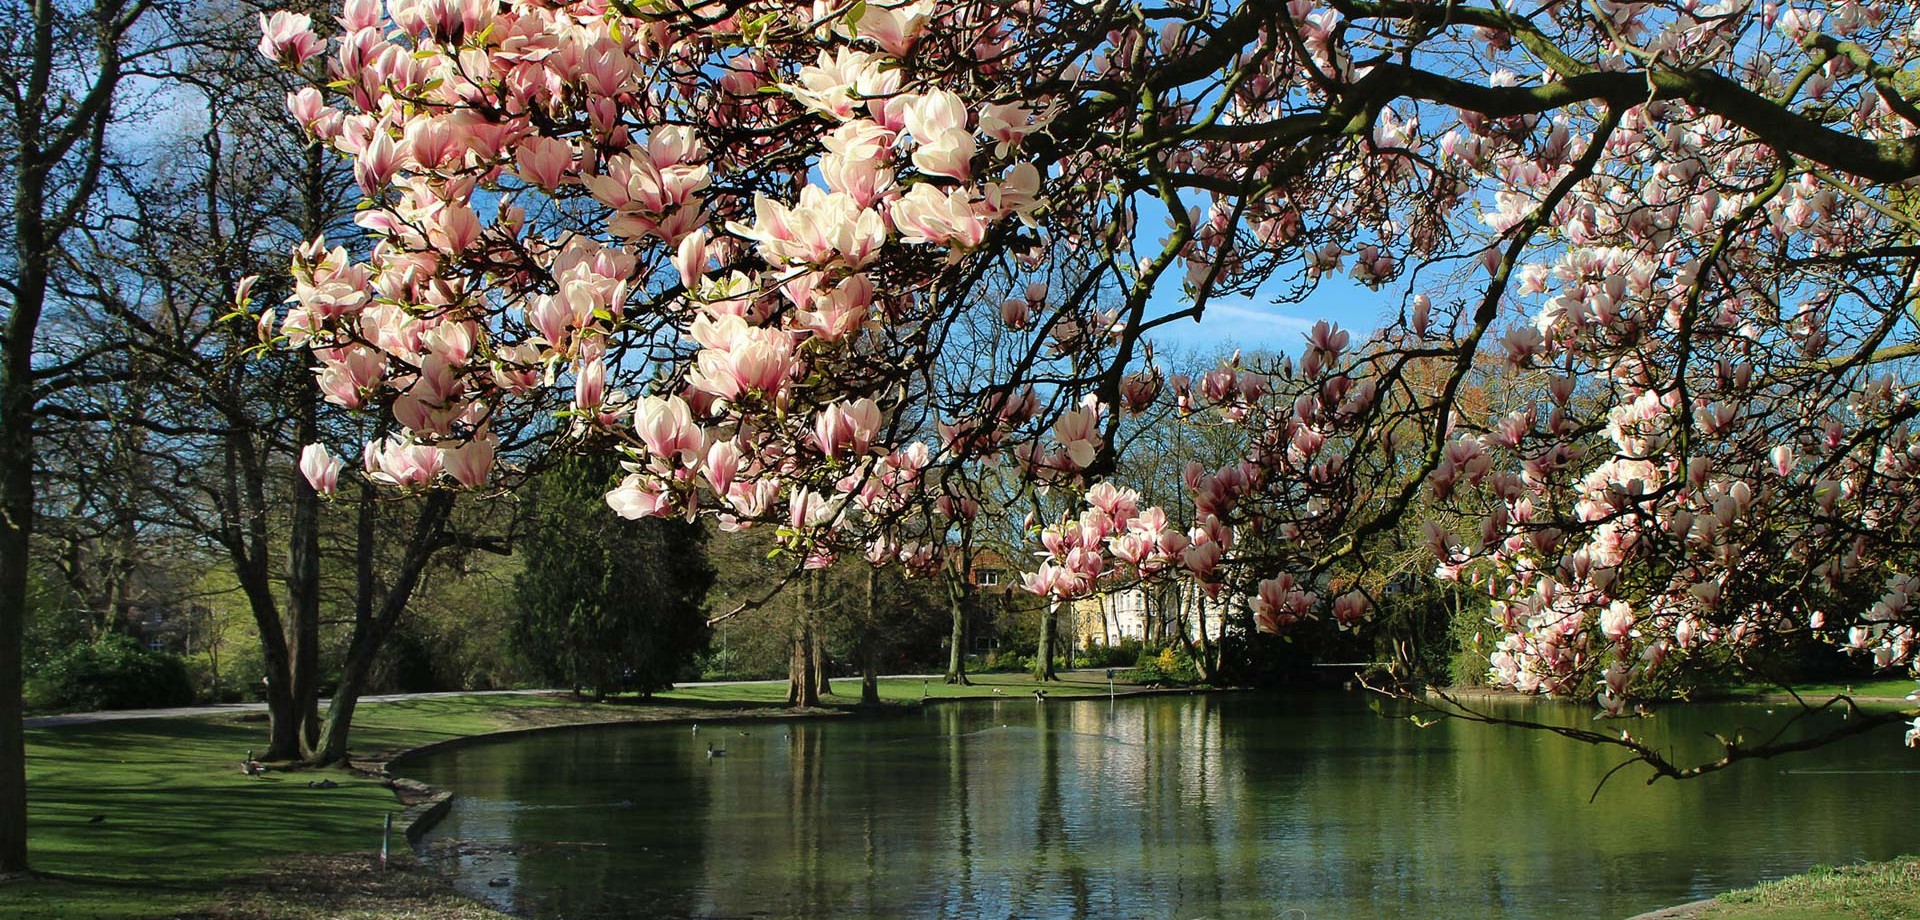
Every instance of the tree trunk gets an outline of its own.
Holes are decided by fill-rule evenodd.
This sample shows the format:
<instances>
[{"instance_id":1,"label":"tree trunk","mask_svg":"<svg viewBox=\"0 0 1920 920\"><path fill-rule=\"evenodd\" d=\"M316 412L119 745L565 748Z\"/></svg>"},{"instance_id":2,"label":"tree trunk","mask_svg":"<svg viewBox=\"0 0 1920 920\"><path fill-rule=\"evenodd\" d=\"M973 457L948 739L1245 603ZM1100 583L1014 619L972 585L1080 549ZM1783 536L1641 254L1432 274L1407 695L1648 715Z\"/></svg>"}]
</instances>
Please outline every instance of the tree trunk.
<instances>
[{"instance_id":1,"label":"tree trunk","mask_svg":"<svg viewBox=\"0 0 1920 920\"><path fill-rule=\"evenodd\" d=\"M319 605L319 535L320 497L303 475L296 469L291 471L292 501L285 585L291 630L289 646L292 668L292 693L301 727L302 751L317 751L321 729L318 710L319 682ZM316 385L304 384L300 389L294 439L299 446L317 440Z\"/></svg>"},{"instance_id":2,"label":"tree trunk","mask_svg":"<svg viewBox=\"0 0 1920 920\"><path fill-rule=\"evenodd\" d=\"M811 575L802 581L802 601L799 609L793 612L790 642L789 687L787 705L791 707L814 707L819 705L819 694L816 682L818 673L812 660L815 646L812 634L812 608L816 599Z\"/></svg>"},{"instance_id":3,"label":"tree trunk","mask_svg":"<svg viewBox=\"0 0 1920 920\"><path fill-rule=\"evenodd\" d=\"M1036 681L1050 681L1057 680L1053 659L1054 651L1054 635L1056 628L1060 601L1050 601L1042 610L1038 644L1032 673Z\"/></svg>"},{"instance_id":4,"label":"tree trunk","mask_svg":"<svg viewBox=\"0 0 1920 920\"><path fill-rule=\"evenodd\" d=\"M30 390L30 349L15 330L0 375L0 876L27 870L27 813L23 716L23 649L28 589L28 546L33 520L32 398Z\"/></svg>"},{"instance_id":5,"label":"tree trunk","mask_svg":"<svg viewBox=\"0 0 1920 920\"><path fill-rule=\"evenodd\" d=\"M877 619L877 596L879 576L879 568L869 565L866 571L866 589L864 619L862 626L860 654L862 670L861 705L877 705L881 702L877 685L880 641Z\"/></svg>"},{"instance_id":6,"label":"tree trunk","mask_svg":"<svg viewBox=\"0 0 1920 920\"><path fill-rule=\"evenodd\" d=\"M824 629L819 612L827 602L829 590L826 570L817 570L811 574L815 585L815 601L807 607L812 641L812 663L815 670L815 684L819 695L833 695L830 680L829 662L824 642Z\"/></svg>"},{"instance_id":7,"label":"tree trunk","mask_svg":"<svg viewBox=\"0 0 1920 920\"><path fill-rule=\"evenodd\" d=\"M343 670L342 680L334 692L312 761L324 765L344 760L357 702L382 646L409 603L433 555L446 544L445 527L456 499L456 493L438 490L428 496L410 534L403 557L393 582L375 612L370 595L357 598L355 628ZM373 539L370 513L362 513L359 538L366 542ZM364 561L359 565L361 590L373 591L369 565ZM371 550L363 548L357 555L359 560L371 560Z\"/></svg>"},{"instance_id":8,"label":"tree trunk","mask_svg":"<svg viewBox=\"0 0 1920 920\"><path fill-rule=\"evenodd\" d=\"M967 638L966 621L967 576L965 570L966 565L963 560L961 570L957 574L950 565L946 570L947 593L952 621L949 662L944 682L951 684L967 685L971 683L966 674L965 647Z\"/></svg>"}]
</instances>

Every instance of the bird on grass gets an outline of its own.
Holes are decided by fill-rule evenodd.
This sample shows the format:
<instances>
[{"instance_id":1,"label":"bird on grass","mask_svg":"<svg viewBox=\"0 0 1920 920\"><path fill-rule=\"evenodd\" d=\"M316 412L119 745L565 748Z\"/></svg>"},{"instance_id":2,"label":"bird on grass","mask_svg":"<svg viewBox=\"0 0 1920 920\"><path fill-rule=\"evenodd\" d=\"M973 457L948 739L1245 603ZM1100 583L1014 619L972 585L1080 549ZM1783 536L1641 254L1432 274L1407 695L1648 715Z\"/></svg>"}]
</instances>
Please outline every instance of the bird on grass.
<instances>
[{"instance_id":1,"label":"bird on grass","mask_svg":"<svg viewBox=\"0 0 1920 920\"><path fill-rule=\"evenodd\" d=\"M106 816L103 814L99 814L91 817L87 823L92 824L100 824L106 822Z\"/></svg>"},{"instance_id":2,"label":"bird on grass","mask_svg":"<svg viewBox=\"0 0 1920 920\"><path fill-rule=\"evenodd\" d=\"M243 774L250 776L262 776L266 771L265 765L255 760L253 751L249 748L241 766Z\"/></svg>"},{"instance_id":3,"label":"bird on grass","mask_svg":"<svg viewBox=\"0 0 1920 920\"><path fill-rule=\"evenodd\" d=\"M716 748L712 742L708 742L706 753L709 759L727 756L725 749Z\"/></svg>"}]
</instances>

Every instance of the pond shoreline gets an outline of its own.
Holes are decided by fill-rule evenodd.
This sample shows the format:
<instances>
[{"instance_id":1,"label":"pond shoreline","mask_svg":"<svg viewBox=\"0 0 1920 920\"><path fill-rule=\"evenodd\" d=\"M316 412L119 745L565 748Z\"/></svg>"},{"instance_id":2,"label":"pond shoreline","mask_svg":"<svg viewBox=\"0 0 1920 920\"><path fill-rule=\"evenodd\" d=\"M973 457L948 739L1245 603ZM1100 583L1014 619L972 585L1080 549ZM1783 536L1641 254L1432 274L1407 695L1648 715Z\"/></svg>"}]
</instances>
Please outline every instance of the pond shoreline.
<instances>
[{"instance_id":1,"label":"pond shoreline","mask_svg":"<svg viewBox=\"0 0 1920 920\"><path fill-rule=\"evenodd\" d=\"M540 734L572 730L596 730L645 725L689 725L707 722L722 724L759 721L768 722L823 718L843 719L904 716L933 705L998 701L993 697L929 697L916 702L838 707L766 707L665 714L639 713L629 717L598 718L461 735L403 749L349 757L346 764L352 771L379 780L392 789L405 809L394 824L412 847L450 811L457 792L439 788L390 772L394 766L432 754ZM1161 695L1243 692L1242 688L1129 687L1116 688L1109 698ZM1100 698L1099 696L1059 697L1060 702Z\"/></svg>"}]
</instances>

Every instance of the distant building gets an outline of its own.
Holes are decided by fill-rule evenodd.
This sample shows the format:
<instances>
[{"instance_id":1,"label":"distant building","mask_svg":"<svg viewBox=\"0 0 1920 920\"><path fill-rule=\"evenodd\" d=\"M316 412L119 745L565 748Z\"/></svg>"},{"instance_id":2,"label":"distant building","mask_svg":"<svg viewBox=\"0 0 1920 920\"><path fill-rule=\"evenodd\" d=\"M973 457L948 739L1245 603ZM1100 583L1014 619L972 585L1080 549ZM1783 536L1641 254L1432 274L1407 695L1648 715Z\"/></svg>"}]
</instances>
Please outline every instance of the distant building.
<instances>
[{"instance_id":1,"label":"distant building","mask_svg":"<svg viewBox=\"0 0 1920 920\"><path fill-rule=\"evenodd\" d=\"M1234 614L1231 595L1224 592L1216 599L1190 589L1153 598L1145 588L1135 586L1102 593L1073 602L1073 631L1084 644L1116 645L1123 639L1147 641L1151 629L1157 638L1170 638L1181 633L1196 638L1203 634L1215 642L1223 635L1227 619ZM1168 610L1168 601L1177 597L1177 602Z\"/></svg>"}]
</instances>

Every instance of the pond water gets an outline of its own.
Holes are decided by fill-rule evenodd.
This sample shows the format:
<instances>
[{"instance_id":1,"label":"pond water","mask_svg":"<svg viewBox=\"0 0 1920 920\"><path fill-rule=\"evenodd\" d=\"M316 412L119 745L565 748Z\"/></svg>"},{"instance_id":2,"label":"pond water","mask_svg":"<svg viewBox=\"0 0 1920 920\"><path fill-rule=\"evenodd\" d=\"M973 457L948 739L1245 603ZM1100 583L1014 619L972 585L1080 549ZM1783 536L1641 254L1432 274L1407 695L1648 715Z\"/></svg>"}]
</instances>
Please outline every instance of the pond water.
<instances>
[{"instance_id":1,"label":"pond water","mask_svg":"<svg viewBox=\"0 0 1920 920\"><path fill-rule=\"evenodd\" d=\"M1644 785L1644 769L1622 770L1588 802L1617 755L1549 734L1448 720L1427 728L1375 713L1361 695L1202 694L1038 703L1028 699L932 706L902 717L725 724L627 727L542 734L451 751L412 764L402 772L458 793L455 807L428 839L456 871L462 891L533 918L683 917L954 918L1616 918L1827 864L1920 852L1920 754L1902 747L1895 728L1778 761L1744 763L1705 779ZM1591 723L1587 707L1511 703L1514 713L1631 730L1660 744L1701 751L1706 731L1761 730L1786 718L1759 706L1677 705L1633 722ZM709 760L709 741L727 752Z\"/></svg>"}]
</instances>

